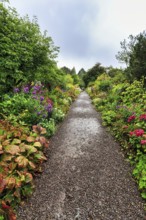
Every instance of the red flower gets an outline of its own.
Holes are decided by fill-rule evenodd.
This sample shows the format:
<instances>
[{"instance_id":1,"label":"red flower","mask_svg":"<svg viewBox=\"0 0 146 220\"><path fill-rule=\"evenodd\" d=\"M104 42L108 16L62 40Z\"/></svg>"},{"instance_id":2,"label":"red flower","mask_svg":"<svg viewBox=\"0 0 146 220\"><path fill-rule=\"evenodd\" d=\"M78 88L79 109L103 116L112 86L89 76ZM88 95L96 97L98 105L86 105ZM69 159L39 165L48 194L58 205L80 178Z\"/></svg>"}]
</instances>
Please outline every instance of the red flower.
<instances>
[{"instance_id":1,"label":"red flower","mask_svg":"<svg viewBox=\"0 0 146 220\"><path fill-rule=\"evenodd\" d=\"M136 117L135 115L130 115L132 116L129 116L127 121L129 122L133 121Z\"/></svg>"},{"instance_id":2,"label":"red flower","mask_svg":"<svg viewBox=\"0 0 146 220\"><path fill-rule=\"evenodd\" d=\"M129 132L130 137L131 136L135 134L135 133L131 131L132 132Z\"/></svg>"},{"instance_id":3,"label":"red flower","mask_svg":"<svg viewBox=\"0 0 146 220\"><path fill-rule=\"evenodd\" d=\"M142 116L141 114L139 119L142 120L146 120L146 114L142 114Z\"/></svg>"},{"instance_id":4,"label":"red flower","mask_svg":"<svg viewBox=\"0 0 146 220\"><path fill-rule=\"evenodd\" d=\"M141 144L144 145L146 144L146 140L141 140Z\"/></svg>"},{"instance_id":5,"label":"red flower","mask_svg":"<svg viewBox=\"0 0 146 220\"><path fill-rule=\"evenodd\" d=\"M10 209L10 206L8 205L3 201L2 202L2 208L5 209Z\"/></svg>"},{"instance_id":6,"label":"red flower","mask_svg":"<svg viewBox=\"0 0 146 220\"><path fill-rule=\"evenodd\" d=\"M136 135L138 138L138 136L142 136L144 134L144 130L142 129L137 129L128 133L131 135L132 137L132 135Z\"/></svg>"},{"instance_id":7,"label":"red flower","mask_svg":"<svg viewBox=\"0 0 146 220\"><path fill-rule=\"evenodd\" d=\"M137 136L142 136L144 134L144 130L142 129L139 129L135 130L136 137Z\"/></svg>"}]
</instances>

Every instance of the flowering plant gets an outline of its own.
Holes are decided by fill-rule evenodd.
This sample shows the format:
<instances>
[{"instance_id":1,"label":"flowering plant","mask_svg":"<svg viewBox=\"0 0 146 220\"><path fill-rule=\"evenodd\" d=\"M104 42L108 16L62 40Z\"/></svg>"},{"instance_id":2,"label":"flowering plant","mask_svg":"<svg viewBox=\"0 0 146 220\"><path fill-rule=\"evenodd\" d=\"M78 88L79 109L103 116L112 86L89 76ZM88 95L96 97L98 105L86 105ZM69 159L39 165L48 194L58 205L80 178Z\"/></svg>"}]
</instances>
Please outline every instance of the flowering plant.
<instances>
[{"instance_id":1,"label":"flowering plant","mask_svg":"<svg viewBox=\"0 0 146 220\"><path fill-rule=\"evenodd\" d=\"M132 116L129 116L127 121L130 122L135 120L136 116L134 115L130 115Z\"/></svg>"}]
</instances>

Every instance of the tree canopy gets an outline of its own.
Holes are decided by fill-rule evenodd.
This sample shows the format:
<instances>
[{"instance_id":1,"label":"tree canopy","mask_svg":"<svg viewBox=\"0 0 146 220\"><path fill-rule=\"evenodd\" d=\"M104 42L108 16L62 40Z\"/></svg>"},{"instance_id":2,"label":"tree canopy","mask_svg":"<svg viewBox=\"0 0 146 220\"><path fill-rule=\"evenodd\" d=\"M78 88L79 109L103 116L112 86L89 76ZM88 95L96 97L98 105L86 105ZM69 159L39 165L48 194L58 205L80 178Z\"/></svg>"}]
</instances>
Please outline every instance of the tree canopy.
<instances>
[{"instance_id":1,"label":"tree canopy","mask_svg":"<svg viewBox=\"0 0 146 220\"><path fill-rule=\"evenodd\" d=\"M100 63L96 63L91 69L89 69L83 77L84 83L85 81L85 86L87 86L89 82L94 82L100 74L101 74L105 72L105 68L103 66L102 67Z\"/></svg>"},{"instance_id":2,"label":"tree canopy","mask_svg":"<svg viewBox=\"0 0 146 220\"><path fill-rule=\"evenodd\" d=\"M132 36L132 35L129 36L129 40L128 43L125 39L122 43L121 41L121 46L122 50L116 55L116 57L120 62L124 62L127 66L125 72L130 79L132 80L136 79L140 80L141 78L146 76L146 32L144 31L136 36Z\"/></svg>"},{"instance_id":3,"label":"tree canopy","mask_svg":"<svg viewBox=\"0 0 146 220\"><path fill-rule=\"evenodd\" d=\"M5 92L12 89L14 85L17 85L33 81L34 79L51 83L57 82L55 81L61 82L61 78L64 72L59 71L55 59L58 54L59 48L54 45L52 38L47 36L47 32L41 33L40 28L37 22L37 18L34 17L32 21L26 15L23 19L18 15L15 9L9 7L5 7L3 3L0 3L0 61L0 82L1 90ZM63 83L63 77L62 80Z\"/></svg>"}]
</instances>

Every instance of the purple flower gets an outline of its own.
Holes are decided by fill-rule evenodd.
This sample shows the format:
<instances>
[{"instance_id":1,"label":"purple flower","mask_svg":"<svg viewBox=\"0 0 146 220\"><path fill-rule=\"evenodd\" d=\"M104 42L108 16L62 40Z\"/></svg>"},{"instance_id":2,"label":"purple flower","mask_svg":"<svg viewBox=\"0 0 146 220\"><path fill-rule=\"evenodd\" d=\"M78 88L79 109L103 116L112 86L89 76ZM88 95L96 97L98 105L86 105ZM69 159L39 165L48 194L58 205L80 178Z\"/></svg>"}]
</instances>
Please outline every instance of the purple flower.
<instances>
[{"instance_id":1,"label":"purple flower","mask_svg":"<svg viewBox=\"0 0 146 220\"><path fill-rule=\"evenodd\" d=\"M52 110L52 105L49 103L46 107L45 109L49 112L53 111Z\"/></svg>"},{"instance_id":2,"label":"purple flower","mask_svg":"<svg viewBox=\"0 0 146 220\"><path fill-rule=\"evenodd\" d=\"M35 89L32 93L33 94L35 95L36 93Z\"/></svg>"},{"instance_id":3,"label":"purple flower","mask_svg":"<svg viewBox=\"0 0 146 220\"><path fill-rule=\"evenodd\" d=\"M41 111L37 112L37 115L40 115L41 113Z\"/></svg>"},{"instance_id":4,"label":"purple flower","mask_svg":"<svg viewBox=\"0 0 146 220\"><path fill-rule=\"evenodd\" d=\"M40 98L40 101L43 101L44 99L44 97L42 95Z\"/></svg>"},{"instance_id":5,"label":"purple flower","mask_svg":"<svg viewBox=\"0 0 146 220\"><path fill-rule=\"evenodd\" d=\"M13 92L14 90L14 93L18 93L20 91L19 88L14 88Z\"/></svg>"},{"instance_id":6,"label":"purple flower","mask_svg":"<svg viewBox=\"0 0 146 220\"><path fill-rule=\"evenodd\" d=\"M41 87L42 86L36 85L33 87L34 90L39 91Z\"/></svg>"},{"instance_id":7,"label":"purple flower","mask_svg":"<svg viewBox=\"0 0 146 220\"><path fill-rule=\"evenodd\" d=\"M23 92L25 93L29 93L29 87L27 86L23 88Z\"/></svg>"}]
</instances>

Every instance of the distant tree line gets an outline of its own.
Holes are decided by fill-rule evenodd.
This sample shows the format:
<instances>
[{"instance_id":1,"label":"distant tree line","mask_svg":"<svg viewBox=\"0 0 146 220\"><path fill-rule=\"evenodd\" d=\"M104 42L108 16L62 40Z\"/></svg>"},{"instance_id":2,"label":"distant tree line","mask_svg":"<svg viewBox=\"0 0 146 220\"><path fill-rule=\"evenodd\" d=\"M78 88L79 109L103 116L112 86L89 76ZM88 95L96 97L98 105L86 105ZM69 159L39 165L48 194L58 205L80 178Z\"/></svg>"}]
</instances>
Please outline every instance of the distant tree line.
<instances>
[{"instance_id":1,"label":"distant tree line","mask_svg":"<svg viewBox=\"0 0 146 220\"><path fill-rule=\"evenodd\" d=\"M124 39L121 43L120 41L121 46L121 50L117 53L116 57L118 61L125 64L126 68L125 69L113 68L112 66L108 67L104 67L99 63L97 63L85 73L82 76L85 86L86 87L96 80L98 76L104 73L108 74L109 76L113 77L117 74L122 74L121 76L125 78L130 82L133 82L136 78L136 80L140 80L143 79L145 87L146 85L146 31L144 31L136 36L130 35L127 41Z\"/></svg>"}]
</instances>

